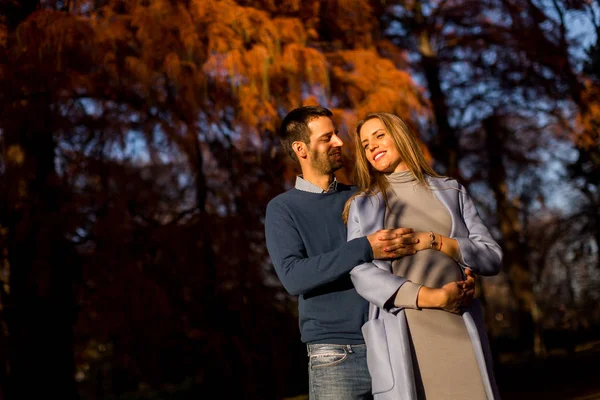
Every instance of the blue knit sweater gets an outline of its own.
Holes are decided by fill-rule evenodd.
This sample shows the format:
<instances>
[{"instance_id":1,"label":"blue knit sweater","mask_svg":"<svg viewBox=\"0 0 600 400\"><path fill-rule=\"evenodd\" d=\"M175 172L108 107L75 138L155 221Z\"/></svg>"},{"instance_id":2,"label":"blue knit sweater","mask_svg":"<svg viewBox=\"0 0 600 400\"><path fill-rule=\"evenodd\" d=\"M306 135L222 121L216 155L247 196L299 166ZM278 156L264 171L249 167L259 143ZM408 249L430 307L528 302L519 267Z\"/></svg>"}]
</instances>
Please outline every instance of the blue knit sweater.
<instances>
[{"instance_id":1,"label":"blue knit sweater","mask_svg":"<svg viewBox=\"0 0 600 400\"><path fill-rule=\"evenodd\" d=\"M270 201L267 207L265 226L267 248L277 274L285 289L292 295L299 295L299 321L302 342L309 343L352 344L364 343L360 328L368 318L368 302L358 295L352 284L349 273L353 267L373 259L372 251L366 236L347 242L347 231L341 217L344 204L356 189L339 183L336 191L319 194L302 191L295 188L279 195Z\"/></svg>"}]
</instances>

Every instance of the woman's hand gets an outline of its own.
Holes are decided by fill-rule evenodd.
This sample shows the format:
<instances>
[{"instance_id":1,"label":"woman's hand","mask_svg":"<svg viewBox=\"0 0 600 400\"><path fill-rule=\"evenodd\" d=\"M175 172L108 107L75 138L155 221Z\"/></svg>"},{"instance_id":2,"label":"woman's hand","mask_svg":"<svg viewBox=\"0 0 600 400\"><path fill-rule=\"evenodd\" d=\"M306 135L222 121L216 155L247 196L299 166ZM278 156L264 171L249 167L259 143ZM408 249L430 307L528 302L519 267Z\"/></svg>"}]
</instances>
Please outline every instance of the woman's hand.
<instances>
[{"instance_id":1,"label":"woman's hand","mask_svg":"<svg viewBox=\"0 0 600 400\"><path fill-rule=\"evenodd\" d=\"M470 306L475 293L475 277L470 269L465 269L466 279L462 281L452 282L445 285L440 289L444 291L445 297L445 303L441 308L448 312L457 313L457 314L461 312L461 308Z\"/></svg>"},{"instance_id":2,"label":"woman's hand","mask_svg":"<svg viewBox=\"0 0 600 400\"><path fill-rule=\"evenodd\" d=\"M434 233L433 248L432 243L431 232L416 232L413 237L417 238L418 242L413 248L417 251L430 249L442 252L456 261L459 257L460 253L457 240Z\"/></svg>"},{"instance_id":3,"label":"woman's hand","mask_svg":"<svg viewBox=\"0 0 600 400\"><path fill-rule=\"evenodd\" d=\"M431 248L431 242L430 233L428 232L417 232L413 235L418 239L418 243L414 246L416 251L426 250Z\"/></svg>"},{"instance_id":4,"label":"woman's hand","mask_svg":"<svg viewBox=\"0 0 600 400\"><path fill-rule=\"evenodd\" d=\"M471 304L475 291L475 277L470 269L465 269L466 279L461 281L450 282L439 288L430 288L423 285L420 289L417 298L417 306L421 308L438 308L456 314L460 314L462 307L467 307Z\"/></svg>"}]
</instances>

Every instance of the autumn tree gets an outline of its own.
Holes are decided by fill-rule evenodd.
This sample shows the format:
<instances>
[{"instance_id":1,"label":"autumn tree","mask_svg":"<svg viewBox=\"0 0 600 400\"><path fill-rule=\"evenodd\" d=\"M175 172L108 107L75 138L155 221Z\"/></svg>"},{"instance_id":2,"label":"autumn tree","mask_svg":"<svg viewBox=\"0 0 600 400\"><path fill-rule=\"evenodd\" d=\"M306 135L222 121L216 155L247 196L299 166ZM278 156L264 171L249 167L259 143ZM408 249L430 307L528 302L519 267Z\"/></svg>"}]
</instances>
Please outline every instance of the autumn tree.
<instances>
[{"instance_id":1,"label":"autumn tree","mask_svg":"<svg viewBox=\"0 0 600 400\"><path fill-rule=\"evenodd\" d=\"M0 216L9 274L2 297L10 343L8 393L33 394L39 387L65 398L76 397L73 374L83 386L101 395L156 389L170 383L200 394L224 378L241 383L227 387L224 395L251 398L277 398L303 384L304 371L292 301L276 282L264 245L262 219L267 201L284 189L289 172L278 149L276 132L281 116L297 105L320 103L332 108L343 131L347 132L365 112L377 109L395 112L414 123L429 110L422 92L404 69L407 61L393 45L380 39L375 7L365 1L310 2L204 1L175 2L158 0L146 2L123 1L30 3L18 9L19 19L6 20L1 52L2 206Z\"/></svg>"},{"instance_id":2,"label":"autumn tree","mask_svg":"<svg viewBox=\"0 0 600 400\"><path fill-rule=\"evenodd\" d=\"M582 206L583 212L578 214L582 216L580 223L586 225L582 235L591 235L595 242L596 252L596 267L600 269L600 171L600 17L599 2L584 3L577 3L581 11L587 15L586 20L594 27L595 39L586 51L586 58L584 62L583 74L579 77L580 85L572 84L573 99L578 109L577 121L578 125L573 138L578 155L576 160L569 165L570 177L575 181L585 200ZM560 22L565 23L563 18Z\"/></svg>"}]
</instances>

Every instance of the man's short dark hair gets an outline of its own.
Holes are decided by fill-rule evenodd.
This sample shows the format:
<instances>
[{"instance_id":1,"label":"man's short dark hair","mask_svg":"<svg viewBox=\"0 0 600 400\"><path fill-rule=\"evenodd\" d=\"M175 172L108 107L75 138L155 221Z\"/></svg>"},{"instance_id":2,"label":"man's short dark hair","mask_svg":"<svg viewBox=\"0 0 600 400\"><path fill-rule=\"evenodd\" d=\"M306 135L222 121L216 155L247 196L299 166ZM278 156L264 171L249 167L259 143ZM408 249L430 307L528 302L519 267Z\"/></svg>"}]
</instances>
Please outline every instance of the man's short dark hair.
<instances>
[{"instance_id":1,"label":"man's short dark hair","mask_svg":"<svg viewBox=\"0 0 600 400\"><path fill-rule=\"evenodd\" d=\"M301 141L307 144L310 144L310 130L307 124L319 117L330 117L333 115L331 111L326 108L319 106L304 106L295 109L289 112L284 119L282 123L280 132L281 144L284 149L292 160L298 162L297 157L292 147L292 143L296 141Z\"/></svg>"}]
</instances>

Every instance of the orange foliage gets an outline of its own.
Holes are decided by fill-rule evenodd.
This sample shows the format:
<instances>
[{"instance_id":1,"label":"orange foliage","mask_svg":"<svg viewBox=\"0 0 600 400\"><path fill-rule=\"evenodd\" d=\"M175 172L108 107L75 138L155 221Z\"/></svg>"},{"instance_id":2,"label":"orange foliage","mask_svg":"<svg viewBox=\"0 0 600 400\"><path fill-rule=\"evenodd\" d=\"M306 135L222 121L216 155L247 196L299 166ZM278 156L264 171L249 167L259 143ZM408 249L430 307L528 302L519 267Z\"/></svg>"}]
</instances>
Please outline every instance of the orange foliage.
<instances>
[{"instance_id":1,"label":"orange foliage","mask_svg":"<svg viewBox=\"0 0 600 400\"><path fill-rule=\"evenodd\" d=\"M340 0L323 3L316 1L265 1L193 0L188 3L156 0L147 3L111 0L95 10L93 2L80 3L71 12L40 11L19 27L18 36L26 44L16 51L40 54L36 64L50 66L49 75L68 69L76 77L78 67L87 58L89 66L80 71L82 79L67 80L61 84L65 92L85 92L91 97L104 97L108 87L117 92L123 92L125 82L145 104L166 108L175 105L178 118L170 120L170 124L195 125L200 115L217 123L222 115L218 110L234 109L234 122L241 131L257 136L265 130L275 131L282 112L316 99L318 103L361 115L369 111L390 111L410 119L427 113L428 105L409 73L399 68L403 60L403 53L388 42L381 42L379 53L373 39L378 20L367 0ZM27 43L40 32L44 32L42 43ZM324 38L331 41L326 48L322 46ZM321 37L324 32L336 38Z\"/></svg>"},{"instance_id":2,"label":"orange foliage","mask_svg":"<svg viewBox=\"0 0 600 400\"><path fill-rule=\"evenodd\" d=\"M338 52L332 61L333 67L332 71L337 83L341 86L335 90L347 94L349 101L349 108L354 110L360 117L369 112L378 111L392 112L409 121L413 120L415 116L428 113L429 105L421 88L416 85L408 72L397 69L390 60L383 58L374 50L352 50ZM349 71L348 65L352 67Z\"/></svg>"},{"instance_id":3,"label":"orange foliage","mask_svg":"<svg viewBox=\"0 0 600 400\"><path fill-rule=\"evenodd\" d=\"M579 133L576 133L575 141L578 147L587 150L600 148L600 85L592 80L586 79L584 82L584 89L582 93L582 101L586 106L584 111L578 114L577 121L580 127Z\"/></svg>"},{"instance_id":4,"label":"orange foliage","mask_svg":"<svg viewBox=\"0 0 600 400\"><path fill-rule=\"evenodd\" d=\"M373 31L378 25L378 19L373 15L371 6L368 0L338 0L327 2L327 13L337 16L330 22L343 36L339 40L345 43L352 44L354 47L361 48L371 47L372 43L372 35Z\"/></svg>"}]
</instances>

